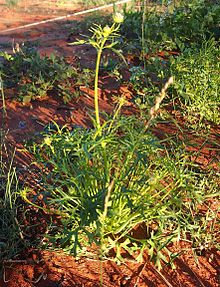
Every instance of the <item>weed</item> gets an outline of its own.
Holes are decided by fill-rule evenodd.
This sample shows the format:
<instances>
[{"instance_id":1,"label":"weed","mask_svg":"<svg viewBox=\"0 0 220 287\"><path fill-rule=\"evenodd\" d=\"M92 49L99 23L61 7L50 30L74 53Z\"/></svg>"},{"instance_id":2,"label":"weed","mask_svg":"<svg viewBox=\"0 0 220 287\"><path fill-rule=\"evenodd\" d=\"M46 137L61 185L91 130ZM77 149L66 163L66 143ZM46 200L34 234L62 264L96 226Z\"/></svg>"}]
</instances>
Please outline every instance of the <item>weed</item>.
<instances>
[{"instance_id":1,"label":"weed","mask_svg":"<svg viewBox=\"0 0 220 287\"><path fill-rule=\"evenodd\" d=\"M5 1L7 6L11 8L12 7L14 7L18 5L19 1L20 0L7 0Z\"/></svg>"},{"instance_id":2,"label":"weed","mask_svg":"<svg viewBox=\"0 0 220 287\"><path fill-rule=\"evenodd\" d=\"M18 95L24 103L28 103L36 99L45 97L49 95L49 92L55 92L63 98L64 102L68 102L74 95L74 86L77 82L77 70L66 64L62 58L59 58L52 54L50 57L41 57L39 53L33 48L23 48L22 50L19 48L14 55L10 55L4 52L1 52L4 62L2 66L2 70L4 81L6 86L16 88L18 91Z\"/></svg>"},{"instance_id":3,"label":"weed","mask_svg":"<svg viewBox=\"0 0 220 287\"><path fill-rule=\"evenodd\" d=\"M45 245L61 248L76 255L88 254L102 258L112 256L116 261L123 260L123 251L141 261L145 249L155 262L158 268L162 268L162 262L168 262L177 255L169 252L169 246L173 243L182 240L189 240L195 250L202 250L218 246L218 230L219 226L218 215L219 210L211 211L210 199L219 199L218 182L214 173L208 174L190 161L189 156L182 146L175 145L166 149L159 140L152 135L148 129L154 119L169 86L172 82L172 78L166 83L160 94L156 97L154 106L150 109L148 122L143 122L133 116L125 117L120 115L121 108L125 100L121 98L112 117L106 118L101 125L99 114L98 93L98 80L100 64L103 49L109 48L116 52L115 47L115 36L118 36L119 22L103 28L99 25L95 25L91 30L93 36L86 41L82 40L78 43L88 43L97 49L97 56L94 87L95 94L94 99L95 112L94 129L76 128L70 131L64 127L60 129L56 124L56 129L46 133L40 143L34 143L32 149L38 162L43 165L42 179L44 191L47 195L45 202L48 206L47 211L60 215L62 224L54 224L46 236L48 240ZM29 197L29 189L24 189L21 194L25 200L36 207L37 203ZM204 215L201 206L206 206L208 212ZM94 245L99 246L100 250L92 250Z\"/></svg>"},{"instance_id":4,"label":"weed","mask_svg":"<svg viewBox=\"0 0 220 287\"><path fill-rule=\"evenodd\" d=\"M184 51L181 56L172 60L171 71L175 76L176 81L174 86L176 95L181 99L183 105L184 113L187 114L189 123L196 128L207 126L207 121L210 121L218 125L220 122L219 107L220 109L220 98L219 93L220 81L219 74L220 66L218 60L220 56L220 50L217 43L212 39L203 43L200 49L194 46Z\"/></svg>"},{"instance_id":5,"label":"weed","mask_svg":"<svg viewBox=\"0 0 220 287\"><path fill-rule=\"evenodd\" d=\"M206 249L217 245L217 237L218 223L215 212L210 209L209 198L218 198L218 185L214 176L195 171L195 167L189 162L186 154L175 146L175 155L173 149L169 152L163 149L159 141L149 133L143 133L144 126L133 117L126 118L120 117L112 123L107 121L103 127L101 135L97 137L97 130L87 130L78 128L71 132L59 130L45 135L43 142L39 145L35 145L35 154L39 162L43 163L45 167L44 185L49 195L47 199L48 206L62 215L62 226L55 226L48 237L50 241L69 252L79 255L91 251L88 246L94 243L100 245L102 257L109 256L114 249L116 260L122 260L121 253L123 249L134 257L137 250L146 250L160 268L161 260L168 262L165 257L166 249L171 243L180 240L191 240L195 250ZM210 221L206 219L207 214L202 213L200 208L207 205ZM137 237L135 231L138 227L142 230L141 237ZM48 174L48 166L52 167Z\"/></svg>"},{"instance_id":6,"label":"weed","mask_svg":"<svg viewBox=\"0 0 220 287\"><path fill-rule=\"evenodd\" d=\"M168 4L167 9L159 9L158 6L143 6L144 8L139 11L128 11L125 15L125 20L122 26L122 31L129 43L129 47L139 48L144 54L153 53L159 50L182 50L193 43L200 45L202 41L209 39L213 34L217 41L220 35L219 23L220 19L220 8L218 4L209 5L208 1L204 0L198 0L194 1L184 1L178 5L174 6L172 2Z\"/></svg>"}]
</instances>

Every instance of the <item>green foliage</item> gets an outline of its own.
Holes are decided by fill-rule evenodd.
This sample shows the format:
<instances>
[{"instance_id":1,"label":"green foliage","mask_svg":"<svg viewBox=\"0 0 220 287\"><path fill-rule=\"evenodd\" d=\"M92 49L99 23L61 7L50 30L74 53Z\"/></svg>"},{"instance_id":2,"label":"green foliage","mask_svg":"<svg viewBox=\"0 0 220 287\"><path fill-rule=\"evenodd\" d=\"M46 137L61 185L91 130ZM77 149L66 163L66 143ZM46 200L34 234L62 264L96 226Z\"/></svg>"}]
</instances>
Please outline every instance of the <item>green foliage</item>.
<instances>
[{"instance_id":1,"label":"green foliage","mask_svg":"<svg viewBox=\"0 0 220 287\"><path fill-rule=\"evenodd\" d=\"M192 43L201 44L205 39L209 39L212 35L218 40L220 36L220 30L219 26L220 18L220 6L215 3L211 5L205 0L198 0L194 1L188 1L174 7L172 3L168 5L166 9L162 10L157 7L153 8L147 7L141 11L136 12L132 11L125 14L125 20L122 29L123 34L136 48L141 47L144 53L147 53L151 51L170 50L177 49L182 50L187 47ZM139 44L135 44L138 42L133 39L139 39ZM140 28L143 24L143 29ZM143 41L142 37L144 37L144 44Z\"/></svg>"},{"instance_id":2,"label":"green foliage","mask_svg":"<svg viewBox=\"0 0 220 287\"><path fill-rule=\"evenodd\" d=\"M18 95L25 104L33 100L46 97L50 92L54 92L63 98L64 102L69 101L74 95L73 87L77 84L76 78L78 74L76 69L66 64L64 60L52 54L50 57L41 57L39 53L33 48L24 48L23 50L19 49L15 54L11 55L4 52L0 53L4 60L3 64L1 65L2 77L6 87L13 87L18 91Z\"/></svg>"},{"instance_id":3,"label":"green foliage","mask_svg":"<svg viewBox=\"0 0 220 287\"><path fill-rule=\"evenodd\" d=\"M130 82L135 92L133 100L142 111L151 106L157 92L160 88L161 82L170 75L175 76L175 87L172 91L176 97L180 99L184 113L188 115L188 123L194 128L207 126L207 120L219 125L219 105L220 101L219 96L219 52L218 43L220 32L219 28L220 16L220 8L218 4L207 5L207 1L190 1L182 2L175 6L171 3L165 10L157 9L153 10L148 7L137 12L134 11L126 12L122 30L126 38L130 41L135 49L143 50L138 55L142 61L140 63L138 67L133 67L130 69L131 75ZM158 51L163 50L166 54L168 50L172 50L177 49L182 51L180 56L173 58L168 55L163 59L158 56ZM141 25L143 25L143 30L141 35ZM133 30L135 34L128 35ZM149 58L144 58L147 53ZM144 41L141 40L144 35Z\"/></svg>"},{"instance_id":4,"label":"green foliage","mask_svg":"<svg viewBox=\"0 0 220 287\"><path fill-rule=\"evenodd\" d=\"M143 132L144 127L135 117L121 117L113 120L106 121L102 128L101 135L97 130L91 129L76 128L72 132L58 127L45 135L41 143L35 144L33 148L38 162L43 164L45 168L43 180L44 188L47 193L46 203L52 211L63 215L61 219L62 225L54 225L48 236L49 242L77 255L89 252L88 244L94 243L99 245L101 250L100 256L108 256L114 251L116 260L122 260L121 254L123 250L135 256L137 250L146 250L160 268L161 261L167 261L170 255L166 248L170 243L183 239L190 239L196 251L217 245L217 226L216 215L209 207L208 199L219 196L217 183L209 180L213 176L196 170L180 147L174 146L173 150L164 150L159 141L150 134ZM206 220L206 215L200 211L201 204L205 204L209 211L210 221ZM138 236L135 231L138 228L142 230ZM212 222L212 229L208 223ZM165 254L169 255L166 259Z\"/></svg>"},{"instance_id":5,"label":"green foliage","mask_svg":"<svg viewBox=\"0 0 220 287\"><path fill-rule=\"evenodd\" d=\"M20 0L7 0L5 1L7 6L9 7L13 7L18 5L19 1Z\"/></svg>"},{"instance_id":6,"label":"green foliage","mask_svg":"<svg viewBox=\"0 0 220 287\"><path fill-rule=\"evenodd\" d=\"M137 106L141 110L148 110L154 104L156 96L161 91L161 85L165 79L169 77L169 62L163 60L156 56L155 57L151 56L145 63L144 67L140 65L130 68L131 75L130 78L130 82L134 91L133 97L133 101Z\"/></svg>"},{"instance_id":7,"label":"green foliage","mask_svg":"<svg viewBox=\"0 0 220 287\"><path fill-rule=\"evenodd\" d=\"M219 92L220 82L219 73L220 67L219 63L220 51L218 44L214 39L211 39L202 43L200 48L195 44L184 50L178 57L170 57L165 60L162 59L157 56L153 56L146 60L144 67L142 66L133 67L130 69L131 75L130 82L135 92L133 96L134 103L142 110L149 109L155 99L155 96L160 89L161 84L169 75L173 75L175 78L174 85L169 94L174 99L178 99L179 106L182 110L182 113L187 116L187 123L191 128L205 127L209 127L208 121L218 125L220 122L220 115L219 111L220 107L220 99Z\"/></svg>"},{"instance_id":8,"label":"green foliage","mask_svg":"<svg viewBox=\"0 0 220 287\"><path fill-rule=\"evenodd\" d=\"M18 211L19 207L18 200L18 180L15 167L13 165L13 160L9 161L3 159L3 151L5 155L7 152L4 147L5 147L4 138L4 134L2 130L0 130L0 261L10 259L19 253L24 246L24 242L22 234L21 235L20 225L18 221Z\"/></svg>"},{"instance_id":9,"label":"green foliage","mask_svg":"<svg viewBox=\"0 0 220 287\"><path fill-rule=\"evenodd\" d=\"M182 102L183 108L187 114L189 122L196 124L196 126L204 124L204 120L210 121L216 124L220 124L220 79L219 75L220 67L219 59L220 55L220 49L217 43L213 39L207 42L204 42L200 49L194 46L191 48L185 50L182 55L172 60L171 67L171 72L175 77L175 86L174 84L175 93Z\"/></svg>"}]
</instances>

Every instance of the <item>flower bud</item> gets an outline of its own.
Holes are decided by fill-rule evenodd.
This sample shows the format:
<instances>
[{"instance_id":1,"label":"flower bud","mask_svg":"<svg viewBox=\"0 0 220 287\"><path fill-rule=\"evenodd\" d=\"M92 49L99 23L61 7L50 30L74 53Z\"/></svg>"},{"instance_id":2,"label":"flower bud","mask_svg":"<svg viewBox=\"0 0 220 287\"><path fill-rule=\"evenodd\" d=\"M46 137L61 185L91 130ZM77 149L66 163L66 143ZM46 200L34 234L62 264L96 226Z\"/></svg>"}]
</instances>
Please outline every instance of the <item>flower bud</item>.
<instances>
[{"instance_id":1,"label":"flower bud","mask_svg":"<svg viewBox=\"0 0 220 287\"><path fill-rule=\"evenodd\" d=\"M51 137L47 136L49 137L44 138L44 144L48 145L49 147L51 145L52 141L53 141Z\"/></svg>"},{"instance_id":2,"label":"flower bud","mask_svg":"<svg viewBox=\"0 0 220 287\"><path fill-rule=\"evenodd\" d=\"M103 33L104 37L108 37L109 36L111 32L111 29L108 25L103 28Z\"/></svg>"},{"instance_id":3,"label":"flower bud","mask_svg":"<svg viewBox=\"0 0 220 287\"><path fill-rule=\"evenodd\" d=\"M124 21L124 17L123 14L122 14L118 12L116 12L113 16L113 21L118 24L122 23Z\"/></svg>"}]
</instances>

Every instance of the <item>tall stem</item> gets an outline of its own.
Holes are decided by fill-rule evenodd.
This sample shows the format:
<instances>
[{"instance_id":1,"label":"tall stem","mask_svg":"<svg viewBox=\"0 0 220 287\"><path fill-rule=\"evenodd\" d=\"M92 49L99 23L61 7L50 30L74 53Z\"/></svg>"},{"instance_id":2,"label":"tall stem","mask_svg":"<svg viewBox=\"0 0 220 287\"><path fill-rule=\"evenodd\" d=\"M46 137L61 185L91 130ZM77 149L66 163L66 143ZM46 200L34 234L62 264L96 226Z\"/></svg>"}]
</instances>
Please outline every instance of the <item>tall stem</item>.
<instances>
[{"instance_id":1,"label":"tall stem","mask_svg":"<svg viewBox=\"0 0 220 287\"><path fill-rule=\"evenodd\" d=\"M1 75L0 73L0 95L2 99L2 123L0 127L0 175L2 175L3 169L3 155L2 151L4 142L5 130L6 130L5 126L6 122L6 115L7 115L6 111L6 107L4 91L3 82Z\"/></svg>"},{"instance_id":2,"label":"tall stem","mask_svg":"<svg viewBox=\"0 0 220 287\"><path fill-rule=\"evenodd\" d=\"M95 112L97 128L99 131L100 127L100 122L99 111L98 94L98 85L99 73L99 69L103 47L100 47L100 48L97 53L96 66L95 74L94 89L94 98Z\"/></svg>"},{"instance_id":3,"label":"tall stem","mask_svg":"<svg viewBox=\"0 0 220 287\"><path fill-rule=\"evenodd\" d=\"M147 3L146 2L148 1L144 0L143 1L142 20L141 31L142 29L141 37L142 53L142 58L144 66L144 71L146 68L146 57L145 59L146 48L145 31L146 14L146 7Z\"/></svg>"},{"instance_id":4,"label":"tall stem","mask_svg":"<svg viewBox=\"0 0 220 287\"><path fill-rule=\"evenodd\" d=\"M4 92L3 81L1 75L0 76L0 88L2 100L3 117L3 123L6 115L6 106Z\"/></svg>"},{"instance_id":5,"label":"tall stem","mask_svg":"<svg viewBox=\"0 0 220 287\"><path fill-rule=\"evenodd\" d=\"M110 30L107 35L105 35L103 39L99 42L99 46L97 50L96 68L95 72L94 91L94 101L95 109L96 123L98 131L100 130L101 124L100 126L99 108L98 97L99 99L98 91L98 87L99 73L101 58L102 53L105 48L105 44L112 31L114 31L115 27L115 23L113 23L113 24L110 29L108 26L108 30L109 28ZM118 27L116 30L118 30L119 26ZM99 133L100 135L100 132Z\"/></svg>"}]
</instances>

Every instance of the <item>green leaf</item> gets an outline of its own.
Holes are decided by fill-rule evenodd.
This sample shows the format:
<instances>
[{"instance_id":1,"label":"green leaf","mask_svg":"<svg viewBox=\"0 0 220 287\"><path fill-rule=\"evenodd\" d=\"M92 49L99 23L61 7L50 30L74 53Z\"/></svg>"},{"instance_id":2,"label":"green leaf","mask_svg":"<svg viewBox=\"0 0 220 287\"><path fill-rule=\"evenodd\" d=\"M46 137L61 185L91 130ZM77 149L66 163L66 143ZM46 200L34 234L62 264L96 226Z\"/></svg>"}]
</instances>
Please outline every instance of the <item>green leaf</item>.
<instances>
[{"instance_id":1,"label":"green leaf","mask_svg":"<svg viewBox=\"0 0 220 287\"><path fill-rule=\"evenodd\" d=\"M24 105L25 104L29 104L31 102L32 98L32 96L30 95L26 96L24 96L22 101Z\"/></svg>"}]
</instances>

